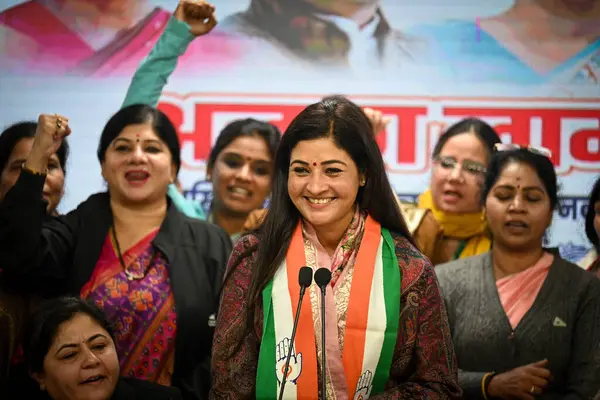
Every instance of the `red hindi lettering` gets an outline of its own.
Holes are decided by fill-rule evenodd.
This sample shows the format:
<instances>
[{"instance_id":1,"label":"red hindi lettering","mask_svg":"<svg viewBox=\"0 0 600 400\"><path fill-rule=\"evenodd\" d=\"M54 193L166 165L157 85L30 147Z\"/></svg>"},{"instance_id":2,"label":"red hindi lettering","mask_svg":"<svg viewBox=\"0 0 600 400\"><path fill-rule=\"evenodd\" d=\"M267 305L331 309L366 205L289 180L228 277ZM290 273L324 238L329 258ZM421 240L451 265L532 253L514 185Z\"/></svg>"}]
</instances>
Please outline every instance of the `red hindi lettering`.
<instances>
[{"instance_id":1,"label":"red hindi lettering","mask_svg":"<svg viewBox=\"0 0 600 400\"><path fill-rule=\"evenodd\" d=\"M483 119L491 117L502 117L509 118L511 122L496 124L493 126L499 135L504 134L510 134L512 143L516 143L522 145L527 145L531 142L530 131L530 125L531 119L534 115L534 110L528 109L491 108L474 107L444 107L444 115L448 116L477 117Z\"/></svg>"},{"instance_id":2,"label":"red hindi lettering","mask_svg":"<svg viewBox=\"0 0 600 400\"><path fill-rule=\"evenodd\" d=\"M597 110L583 109L542 109L538 108L528 109L447 107L444 115L455 116L476 116L484 119L491 117L508 117L512 122L503 124L495 124L494 127L500 135L506 133L511 135L512 143L528 146L531 142L531 118L539 118L541 122L541 145L552 151L552 160L555 166L561 166L561 124L564 119L599 119ZM581 161L597 161L599 156L595 153L588 153L588 141L599 136L600 129L584 129L573 133L570 141L572 157Z\"/></svg>"},{"instance_id":3,"label":"red hindi lettering","mask_svg":"<svg viewBox=\"0 0 600 400\"><path fill-rule=\"evenodd\" d=\"M600 129L583 129L575 132L570 138L570 145L571 153L576 160L588 162L600 162L600 140ZM594 139L598 145L595 152L591 152L589 144Z\"/></svg>"},{"instance_id":4,"label":"red hindi lettering","mask_svg":"<svg viewBox=\"0 0 600 400\"><path fill-rule=\"evenodd\" d=\"M181 145L182 146L187 142L192 142L194 145L194 158L197 160L207 160L211 146L210 136L211 126L211 118L201 118L198 113L199 105L196 105L196 109L194 121L194 127L192 132L183 132L182 127L184 120L184 112L182 108L171 103L163 102L158 103L158 109L164 112L169 118L173 124L178 134Z\"/></svg>"},{"instance_id":5,"label":"red hindi lettering","mask_svg":"<svg viewBox=\"0 0 600 400\"><path fill-rule=\"evenodd\" d=\"M187 142L194 142L194 159L199 160L207 160L211 146L211 134L213 117L216 113L223 112L239 114L245 114L249 118L263 119L260 115L278 113L283 116L280 120L268 121L277 127L283 132L293 119L304 107L295 105L233 104L215 104L197 103L194 108L194 127L192 132L186 132L182 130L183 118L183 110L179 107L170 103L161 102L158 107L162 111L169 117L177 130L182 145Z\"/></svg>"}]
</instances>

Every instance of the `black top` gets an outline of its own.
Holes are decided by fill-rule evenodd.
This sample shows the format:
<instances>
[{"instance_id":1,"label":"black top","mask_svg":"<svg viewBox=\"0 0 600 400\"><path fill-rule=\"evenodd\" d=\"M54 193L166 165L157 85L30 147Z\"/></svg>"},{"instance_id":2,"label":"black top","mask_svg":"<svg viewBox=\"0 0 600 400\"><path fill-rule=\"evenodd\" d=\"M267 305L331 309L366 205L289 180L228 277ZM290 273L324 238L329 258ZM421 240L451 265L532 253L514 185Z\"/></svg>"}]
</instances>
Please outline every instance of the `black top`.
<instances>
[{"instance_id":1,"label":"black top","mask_svg":"<svg viewBox=\"0 0 600 400\"><path fill-rule=\"evenodd\" d=\"M141 380L121 377L110 400L179 400L183 398L179 389L174 387L169 387Z\"/></svg>"},{"instance_id":2,"label":"black top","mask_svg":"<svg viewBox=\"0 0 600 400\"><path fill-rule=\"evenodd\" d=\"M113 219L109 201L109 194L105 192L93 195L68 214L48 219L46 215L46 203L42 197L45 177L22 171L18 180L0 204L0 250L4 275L28 280L36 291L41 291L40 283L44 284L46 295L60 295L69 294L78 296L82 287L91 277ZM232 246L229 236L220 227L181 214L174 205L169 204L166 217L152 243L167 259L177 315L177 331L173 385L180 388L184 399L207 399L210 381L209 372L211 347L214 328L208 321L217 312L223 276Z\"/></svg>"},{"instance_id":3,"label":"black top","mask_svg":"<svg viewBox=\"0 0 600 400\"><path fill-rule=\"evenodd\" d=\"M110 400L182 400L183 398L179 389L174 387L169 387L146 381L130 378L120 377L113 394ZM52 399L47 392L39 390L34 381L30 378L27 386L15 387L0 393L3 400L50 400Z\"/></svg>"}]
</instances>

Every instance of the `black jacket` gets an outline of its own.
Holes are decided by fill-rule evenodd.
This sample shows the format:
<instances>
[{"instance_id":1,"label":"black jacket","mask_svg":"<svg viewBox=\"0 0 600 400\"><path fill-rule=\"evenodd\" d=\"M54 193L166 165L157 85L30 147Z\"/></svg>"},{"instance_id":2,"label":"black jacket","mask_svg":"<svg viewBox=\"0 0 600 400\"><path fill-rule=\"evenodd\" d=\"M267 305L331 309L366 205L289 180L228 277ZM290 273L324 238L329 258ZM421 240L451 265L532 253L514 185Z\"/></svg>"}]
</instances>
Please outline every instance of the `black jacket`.
<instances>
[{"instance_id":1,"label":"black jacket","mask_svg":"<svg viewBox=\"0 0 600 400\"><path fill-rule=\"evenodd\" d=\"M46 203L42 198L44 178L23 171L14 187L9 191L0 205L0 250L3 273L28 280L38 293L44 287L44 295L79 294L82 287L91 277L113 219L107 192L94 194L68 214L47 220ZM189 218L177 211L174 205L169 204L166 216L152 244L164 254L169 263L169 270L177 315L177 331L173 385L181 389L184 399L207 399L210 382L209 372L211 347L214 328L209 325L209 317L217 312L223 276L232 247L231 240L222 229L212 224Z\"/></svg>"}]
</instances>

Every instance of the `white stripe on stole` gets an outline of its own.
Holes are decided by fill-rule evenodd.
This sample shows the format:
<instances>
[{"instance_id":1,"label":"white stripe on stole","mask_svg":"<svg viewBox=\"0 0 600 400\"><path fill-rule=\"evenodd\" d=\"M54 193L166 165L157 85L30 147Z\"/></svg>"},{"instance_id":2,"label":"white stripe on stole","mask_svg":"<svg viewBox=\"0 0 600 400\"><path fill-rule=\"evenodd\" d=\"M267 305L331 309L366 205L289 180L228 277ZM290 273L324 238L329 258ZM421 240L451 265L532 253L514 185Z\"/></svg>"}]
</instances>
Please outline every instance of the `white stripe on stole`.
<instances>
[{"instance_id":1,"label":"white stripe on stole","mask_svg":"<svg viewBox=\"0 0 600 400\"><path fill-rule=\"evenodd\" d=\"M381 237L377 252L370 297L369 309L362 372L356 388L357 392L362 390L363 398L367 398L371 392L374 375L378 364L384 341L387 322L384 293L382 249L385 244L384 238ZM370 387L365 387L370 384Z\"/></svg>"},{"instance_id":2,"label":"white stripe on stole","mask_svg":"<svg viewBox=\"0 0 600 400\"><path fill-rule=\"evenodd\" d=\"M272 298L275 328L275 346L276 368L282 370L285 366L285 358L281 361L278 356L283 348L286 355L288 348L294 319L291 298L288 285L287 266L285 260L274 276ZM283 398L287 400L296 400L297 396L297 389L296 384L287 381L285 387ZM277 387L277 392L272 398L277 399L280 388L280 383ZM292 359L290 366L294 363ZM281 373L277 375L281 378Z\"/></svg>"}]
</instances>

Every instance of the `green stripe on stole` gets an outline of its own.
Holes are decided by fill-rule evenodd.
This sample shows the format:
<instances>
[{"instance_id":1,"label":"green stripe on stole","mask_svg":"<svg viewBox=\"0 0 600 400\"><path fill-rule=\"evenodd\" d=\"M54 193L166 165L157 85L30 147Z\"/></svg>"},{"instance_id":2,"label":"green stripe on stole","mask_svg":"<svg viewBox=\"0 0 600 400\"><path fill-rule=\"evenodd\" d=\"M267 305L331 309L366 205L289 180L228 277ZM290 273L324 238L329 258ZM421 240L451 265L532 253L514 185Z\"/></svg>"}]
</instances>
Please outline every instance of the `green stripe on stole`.
<instances>
[{"instance_id":1,"label":"green stripe on stole","mask_svg":"<svg viewBox=\"0 0 600 400\"><path fill-rule=\"evenodd\" d=\"M277 399L278 385L276 373L276 341L274 317L272 302L272 298L273 280L271 280L262 292L263 304L263 329L259 355L256 385L256 399Z\"/></svg>"},{"instance_id":2,"label":"green stripe on stole","mask_svg":"<svg viewBox=\"0 0 600 400\"><path fill-rule=\"evenodd\" d=\"M382 248L383 286L385 304L386 326L382 348L373 379L373 385L370 396L382 393L389 378L389 374L397 339L400 308L401 274L395 251L393 238L387 229L381 228L381 234L384 242ZM276 341L274 315L272 300L273 281L272 279L262 292L263 302L263 333L259 355L256 385L256 399L276 399L278 394L278 385L276 371Z\"/></svg>"},{"instance_id":3,"label":"green stripe on stole","mask_svg":"<svg viewBox=\"0 0 600 400\"><path fill-rule=\"evenodd\" d=\"M401 294L401 272L395 250L395 245L392 237L388 229L382 228L382 236L384 240L384 245L382 249L383 277L385 303L386 311L386 329L382 349L375 373L371 395L378 394L384 392L385 385L389 379L389 374L397 341L400 310Z\"/></svg>"}]
</instances>

